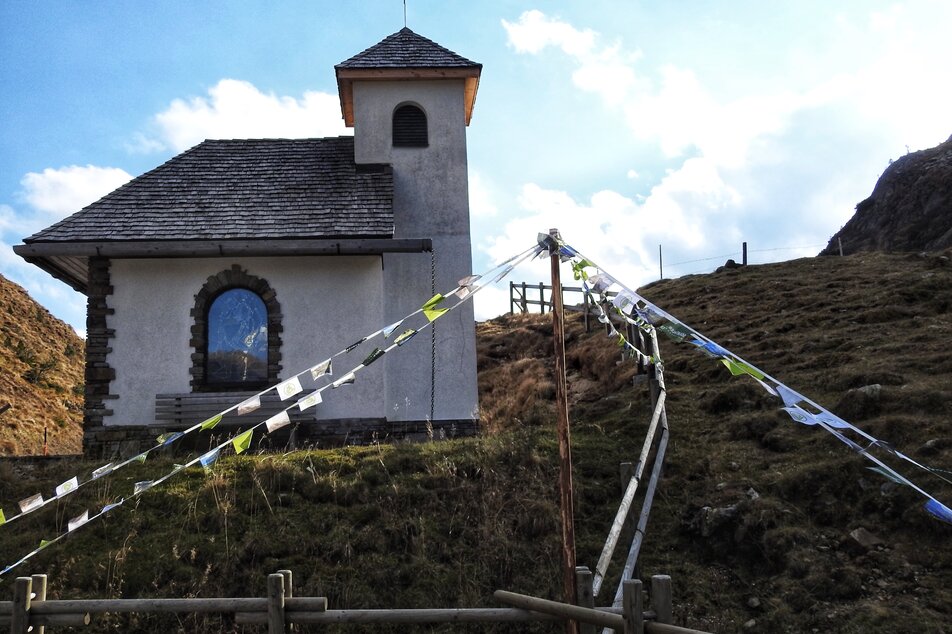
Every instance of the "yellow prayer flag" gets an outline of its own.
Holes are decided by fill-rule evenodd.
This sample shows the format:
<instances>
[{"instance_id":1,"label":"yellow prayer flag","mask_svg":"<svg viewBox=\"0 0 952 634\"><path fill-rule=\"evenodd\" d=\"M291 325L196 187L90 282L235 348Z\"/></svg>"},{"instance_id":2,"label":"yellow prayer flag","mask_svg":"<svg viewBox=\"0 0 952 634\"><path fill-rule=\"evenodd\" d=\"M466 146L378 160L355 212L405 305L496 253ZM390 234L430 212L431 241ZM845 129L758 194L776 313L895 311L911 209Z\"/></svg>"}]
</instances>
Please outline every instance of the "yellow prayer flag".
<instances>
[{"instance_id":1,"label":"yellow prayer flag","mask_svg":"<svg viewBox=\"0 0 952 634\"><path fill-rule=\"evenodd\" d=\"M444 314L450 310L445 308L441 309L431 309L424 309L423 312L430 323Z\"/></svg>"},{"instance_id":2,"label":"yellow prayer flag","mask_svg":"<svg viewBox=\"0 0 952 634\"><path fill-rule=\"evenodd\" d=\"M235 438L232 442L236 454L240 454L249 448L252 439L253 429L249 429Z\"/></svg>"},{"instance_id":3,"label":"yellow prayer flag","mask_svg":"<svg viewBox=\"0 0 952 634\"><path fill-rule=\"evenodd\" d=\"M222 414L218 414L201 423L201 430L204 431L214 428L222 419Z\"/></svg>"}]
</instances>

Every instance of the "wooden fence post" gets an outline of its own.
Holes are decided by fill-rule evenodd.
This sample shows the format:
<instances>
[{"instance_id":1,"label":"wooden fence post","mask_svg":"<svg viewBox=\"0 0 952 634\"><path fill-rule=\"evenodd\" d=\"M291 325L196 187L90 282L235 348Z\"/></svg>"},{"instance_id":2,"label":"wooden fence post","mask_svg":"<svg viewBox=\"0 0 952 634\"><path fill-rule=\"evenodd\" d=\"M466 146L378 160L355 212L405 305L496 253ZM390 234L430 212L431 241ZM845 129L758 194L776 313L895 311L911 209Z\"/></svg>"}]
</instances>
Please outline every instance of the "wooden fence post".
<instances>
[{"instance_id":1,"label":"wooden fence post","mask_svg":"<svg viewBox=\"0 0 952 634\"><path fill-rule=\"evenodd\" d=\"M29 630L29 612L31 605L32 581L31 577L20 577L15 580L14 593L14 597L11 616L11 634L27 634Z\"/></svg>"},{"instance_id":2,"label":"wooden fence post","mask_svg":"<svg viewBox=\"0 0 952 634\"><path fill-rule=\"evenodd\" d=\"M540 282L538 286L539 286L540 308L540 313L543 314L545 313L546 304L544 296L544 283Z\"/></svg>"},{"instance_id":3,"label":"wooden fence post","mask_svg":"<svg viewBox=\"0 0 952 634\"><path fill-rule=\"evenodd\" d=\"M278 572L284 576L284 580L285 598L293 598L293 576L291 570L279 570ZM286 631L290 632L295 630L295 627L289 623L286 626Z\"/></svg>"},{"instance_id":4,"label":"wooden fence post","mask_svg":"<svg viewBox=\"0 0 952 634\"><path fill-rule=\"evenodd\" d=\"M39 574L35 575L32 575L32 590L33 600L36 601L41 602L46 600L47 588L47 575L43 574ZM45 626L37 626L32 629L35 634L44 634L45 630Z\"/></svg>"},{"instance_id":5,"label":"wooden fence post","mask_svg":"<svg viewBox=\"0 0 952 634\"><path fill-rule=\"evenodd\" d=\"M625 623L624 634L644 634L643 600L642 591L643 582L639 579L627 580L623 582L623 616Z\"/></svg>"},{"instance_id":6,"label":"wooden fence post","mask_svg":"<svg viewBox=\"0 0 952 634\"><path fill-rule=\"evenodd\" d=\"M521 288L522 292L521 299L521 313L528 313L527 294L526 296L527 290L526 283L522 281Z\"/></svg>"},{"instance_id":7,"label":"wooden fence post","mask_svg":"<svg viewBox=\"0 0 952 634\"><path fill-rule=\"evenodd\" d=\"M671 577L668 575L653 575L651 579L650 595L651 597L651 606L655 613L657 622L667 624L672 624L672 594Z\"/></svg>"},{"instance_id":8,"label":"wooden fence post","mask_svg":"<svg viewBox=\"0 0 952 634\"><path fill-rule=\"evenodd\" d=\"M284 634L286 625L285 616L285 578L283 574L279 573L269 574L267 583L268 595L268 630L269 634Z\"/></svg>"},{"instance_id":9,"label":"wooden fence post","mask_svg":"<svg viewBox=\"0 0 952 634\"><path fill-rule=\"evenodd\" d=\"M514 314L514 304L515 284L512 280L509 284L510 296L510 314Z\"/></svg>"},{"instance_id":10,"label":"wooden fence post","mask_svg":"<svg viewBox=\"0 0 952 634\"><path fill-rule=\"evenodd\" d=\"M576 568L576 581L577 605L588 608L594 609L593 580L592 573L586 566L580 566ZM579 624L579 634L596 634L597 627L593 624L583 622Z\"/></svg>"}]
</instances>

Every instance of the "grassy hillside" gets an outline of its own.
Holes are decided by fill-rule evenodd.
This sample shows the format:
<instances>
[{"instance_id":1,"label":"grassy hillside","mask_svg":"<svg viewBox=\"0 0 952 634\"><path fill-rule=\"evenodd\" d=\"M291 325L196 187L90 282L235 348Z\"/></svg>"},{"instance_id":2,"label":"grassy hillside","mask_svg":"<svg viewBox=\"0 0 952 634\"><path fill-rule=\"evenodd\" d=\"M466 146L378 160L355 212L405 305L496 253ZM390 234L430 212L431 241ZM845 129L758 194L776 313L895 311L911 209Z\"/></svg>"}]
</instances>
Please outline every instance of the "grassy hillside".
<instances>
[{"instance_id":1,"label":"grassy hillside","mask_svg":"<svg viewBox=\"0 0 952 634\"><path fill-rule=\"evenodd\" d=\"M480 438L429 444L370 447L222 459L209 473L196 468L51 547L17 572L50 574L51 597L263 595L266 574L285 567L294 570L297 594L328 595L332 608L492 606L491 591L501 588L555 598L559 595L556 469L548 315L504 317L479 326L480 394L487 434ZM920 497L866 469L867 463L827 433L793 423L760 387L689 348L663 341L671 433L667 465L642 551L641 574L667 573L673 576L676 620L692 627L722 632L945 632L952 607L952 528L925 515ZM952 270L948 255L865 255L809 259L662 282L643 290L646 297L791 386L926 464L952 468ZM593 567L619 499L618 462L637 458L648 417L644 385L632 386L633 368L598 328L586 334L579 320L570 318L566 343L572 404L579 562ZM62 530L68 518L130 492L134 482L155 477L170 469L174 457L159 458L86 487L56 508L0 530L0 552L8 559ZM11 502L52 487L77 472L86 474L99 464L51 463L26 473L0 463L0 500L10 516ZM116 618L100 623L98 632L126 625L130 631L241 631L226 620ZM952 487L906 470L922 486L950 503ZM850 535L861 528L875 537L861 542ZM486 631L455 626L420 631ZM618 579L610 578L603 592L610 595Z\"/></svg>"},{"instance_id":2,"label":"grassy hillside","mask_svg":"<svg viewBox=\"0 0 952 634\"><path fill-rule=\"evenodd\" d=\"M28 295L24 289L0 276L0 407L10 403L10 409L0 415L0 455L36 455L42 452L44 427L48 430L48 449L51 454L75 454L81 452L83 393L83 357L84 343L69 326L54 317Z\"/></svg>"}]
</instances>

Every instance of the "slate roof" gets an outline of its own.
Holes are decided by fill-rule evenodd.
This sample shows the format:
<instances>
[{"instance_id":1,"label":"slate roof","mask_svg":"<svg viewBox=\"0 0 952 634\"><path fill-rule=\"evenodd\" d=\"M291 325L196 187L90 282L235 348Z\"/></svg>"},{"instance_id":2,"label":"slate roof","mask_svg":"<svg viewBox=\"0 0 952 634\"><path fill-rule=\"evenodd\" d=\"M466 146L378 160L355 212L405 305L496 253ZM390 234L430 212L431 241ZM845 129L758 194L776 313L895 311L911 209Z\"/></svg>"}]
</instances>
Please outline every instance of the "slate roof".
<instances>
[{"instance_id":1,"label":"slate roof","mask_svg":"<svg viewBox=\"0 0 952 634\"><path fill-rule=\"evenodd\" d=\"M335 69L405 68L482 68L481 64L476 63L461 56L420 35L405 27L373 46L335 66Z\"/></svg>"},{"instance_id":2,"label":"slate roof","mask_svg":"<svg viewBox=\"0 0 952 634\"><path fill-rule=\"evenodd\" d=\"M393 179L389 165L355 165L353 137L317 139L207 140L140 176L77 213L23 240L28 243L134 240L159 241L308 238L393 238Z\"/></svg>"}]
</instances>

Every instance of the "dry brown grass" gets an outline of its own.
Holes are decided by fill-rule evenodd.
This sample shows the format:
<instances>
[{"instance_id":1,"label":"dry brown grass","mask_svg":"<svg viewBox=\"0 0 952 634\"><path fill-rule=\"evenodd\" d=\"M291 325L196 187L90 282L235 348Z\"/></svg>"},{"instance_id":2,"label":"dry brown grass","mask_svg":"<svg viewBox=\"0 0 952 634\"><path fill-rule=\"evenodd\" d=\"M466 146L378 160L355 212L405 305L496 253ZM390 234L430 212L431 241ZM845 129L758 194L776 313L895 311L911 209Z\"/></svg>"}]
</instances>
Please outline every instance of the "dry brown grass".
<instances>
[{"instance_id":1,"label":"dry brown grass","mask_svg":"<svg viewBox=\"0 0 952 634\"><path fill-rule=\"evenodd\" d=\"M0 406L9 403L12 407L0 415L0 455L36 455L42 452L44 428L48 429L48 449L51 454L75 454L81 451L82 429L84 343L69 326L60 321L29 297L25 290L0 276L0 392Z\"/></svg>"}]
</instances>

